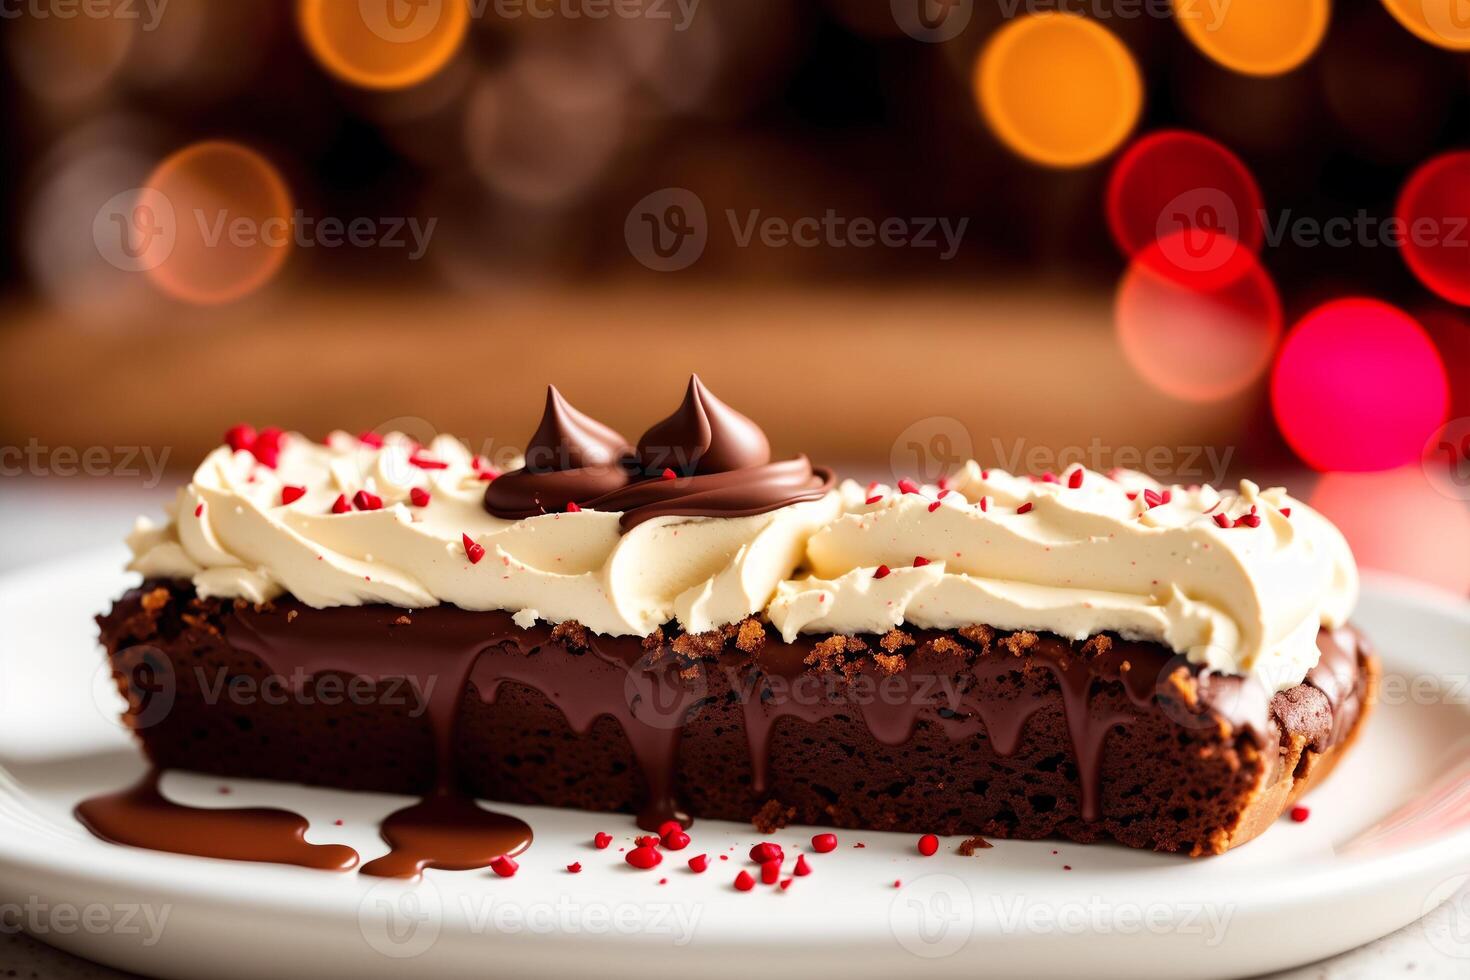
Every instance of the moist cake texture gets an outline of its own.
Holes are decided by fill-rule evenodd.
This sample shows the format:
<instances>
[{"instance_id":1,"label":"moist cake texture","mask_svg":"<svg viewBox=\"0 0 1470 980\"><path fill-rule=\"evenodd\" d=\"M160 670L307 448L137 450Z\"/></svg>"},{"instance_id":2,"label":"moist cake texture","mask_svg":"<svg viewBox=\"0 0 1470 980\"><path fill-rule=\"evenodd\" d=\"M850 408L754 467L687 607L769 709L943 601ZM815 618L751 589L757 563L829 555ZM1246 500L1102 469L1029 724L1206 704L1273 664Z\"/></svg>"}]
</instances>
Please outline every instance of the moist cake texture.
<instances>
[{"instance_id":1,"label":"moist cake texture","mask_svg":"<svg viewBox=\"0 0 1470 980\"><path fill-rule=\"evenodd\" d=\"M1337 764L1367 717L1377 662L1347 622L1358 588L1350 553L1332 525L1280 490L1164 487L1138 474L1069 470L1026 479L968 464L938 484L842 485L803 457L773 463L763 433L694 380L680 409L633 445L550 392L544 421L513 470L502 474L456 441L335 434L320 447L296 435L236 432L181 492L167 526L140 524L131 541L142 582L98 621L136 732L154 765L358 789L422 794L445 788L494 800L636 813L645 828L681 816L999 837L1101 840L1195 855L1219 853L1254 837Z\"/></svg>"}]
</instances>

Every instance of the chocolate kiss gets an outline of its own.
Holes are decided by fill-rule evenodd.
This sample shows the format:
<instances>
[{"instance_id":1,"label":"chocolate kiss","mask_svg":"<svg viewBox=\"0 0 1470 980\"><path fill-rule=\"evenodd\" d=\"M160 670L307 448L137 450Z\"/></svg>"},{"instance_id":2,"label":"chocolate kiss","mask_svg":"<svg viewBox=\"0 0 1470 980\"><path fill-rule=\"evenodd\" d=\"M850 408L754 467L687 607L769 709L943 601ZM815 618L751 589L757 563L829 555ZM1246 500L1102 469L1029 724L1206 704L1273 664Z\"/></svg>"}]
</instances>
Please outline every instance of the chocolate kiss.
<instances>
[{"instance_id":1,"label":"chocolate kiss","mask_svg":"<svg viewBox=\"0 0 1470 980\"><path fill-rule=\"evenodd\" d=\"M632 453L628 442L622 435L571 406L554 386L548 386L546 406L541 422L524 451L526 472L542 474L615 464Z\"/></svg>"},{"instance_id":2,"label":"chocolate kiss","mask_svg":"<svg viewBox=\"0 0 1470 980\"><path fill-rule=\"evenodd\" d=\"M764 465L770 462L770 447L766 436L755 423L714 396L696 375L692 375L683 403L675 413L652 427L641 437L637 452L638 463L646 475L657 475L668 467L683 477L725 472Z\"/></svg>"}]
</instances>

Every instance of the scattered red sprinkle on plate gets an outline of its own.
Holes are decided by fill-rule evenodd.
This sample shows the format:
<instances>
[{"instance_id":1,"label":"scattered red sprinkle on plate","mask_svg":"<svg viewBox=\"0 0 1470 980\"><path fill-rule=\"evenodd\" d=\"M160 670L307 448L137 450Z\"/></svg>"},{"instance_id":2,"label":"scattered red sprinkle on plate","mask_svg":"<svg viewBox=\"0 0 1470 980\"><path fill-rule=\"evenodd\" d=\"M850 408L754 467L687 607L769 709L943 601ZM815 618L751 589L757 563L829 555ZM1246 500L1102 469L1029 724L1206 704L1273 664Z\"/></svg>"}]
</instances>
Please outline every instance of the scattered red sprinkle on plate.
<instances>
[{"instance_id":1,"label":"scattered red sprinkle on plate","mask_svg":"<svg viewBox=\"0 0 1470 980\"><path fill-rule=\"evenodd\" d=\"M854 848L861 849L865 848L865 843L861 842L858 842L853 845Z\"/></svg>"},{"instance_id":2,"label":"scattered red sprinkle on plate","mask_svg":"<svg viewBox=\"0 0 1470 980\"><path fill-rule=\"evenodd\" d=\"M722 854L718 856L720 860L725 861L729 860L728 855Z\"/></svg>"},{"instance_id":3,"label":"scattered red sprinkle on plate","mask_svg":"<svg viewBox=\"0 0 1470 980\"><path fill-rule=\"evenodd\" d=\"M917 845L918 852L924 856L931 856L938 852L939 841L936 835L932 834L925 834L919 838Z\"/></svg>"},{"instance_id":4,"label":"scattered red sprinkle on plate","mask_svg":"<svg viewBox=\"0 0 1470 980\"><path fill-rule=\"evenodd\" d=\"M773 884L777 882L780 876L781 864L781 860L772 860L761 865L761 880L763 884Z\"/></svg>"},{"instance_id":5,"label":"scattered red sprinkle on plate","mask_svg":"<svg viewBox=\"0 0 1470 980\"><path fill-rule=\"evenodd\" d=\"M303 486L282 486L281 495L281 505L288 505L300 499L305 495L306 490Z\"/></svg>"},{"instance_id":6,"label":"scattered red sprinkle on plate","mask_svg":"<svg viewBox=\"0 0 1470 980\"><path fill-rule=\"evenodd\" d=\"M1033 509L1033 502L1026 502L1018 507L1016 513L1020 515L1028 513Z\"/></svg>"},{"instance_id":7,"label":"scattered red sprinkle on plate","mask_svg":"<svg viewBox=\"0 0 1470 980\"><path fill-rule=\"evenodd\" d=\"M763 864L773 861L780 861L784 859L784 851L778 844L771 842L761 842L752 846L749 852L749 856L752 862L759 864Z\"/></svg>"},{"instance_id":8,"label":"scattered red sprinkle on plate","mask_svg":"<svg viewBox=\"0 0 1470 980\"><path fill-rule=\"evenodd\" d=\"M483 558L485 554L484 547L471 539L466 532L462 536L462 543L466 556L471 564L478 564Z\"/></svg>"},{"instance_id":9,"label":"scattered red sprinkle on plate","mask_svg":"<svg viewBox=\"0 0 1470 980\"><path fill-rule=\"evenodd\" d=\"M339 818L334 821L334 826L344 826L344 821Z\"/></svg>"},{"instance_id":10,"label":"scattered red sprinkle on plate","mask_svg":"<svg viewBox=\"0 0 1470 980\"><path fill-rule=\"evenodd\" d=\"M896 889L901 888L902 884L901 879L895 879L892 884L892 887Z\"/></svg>"},{"instance_id":11,"label":"scattered red sprinkle on plate","mask_svg":"<svg viewBox=\"0 0 1470 980\"><path fill-rule=\"evenodd\" d=\"M794 876L806 876L811 873L811 869L806 860L805 855L799 855L793 869Z\"/></svg>"},{"instance_id":12,"label":"scattered red sprinkle on plate","mask_svg":"<svg viewBox=\"0 0 1470 980\"><path fill-rule=\"evenodd\" d=\"M819 853L826 853L836 849L838 845L838 839L836 835L832 833L821 833L814 836L811 841L813 849Z\"/></svg>"},{"instance_id":13,"label":"scattered red sprinkle on plate","mask_svg":"<svg viewBox=\"0 0 1470 980\"><path fill-rule=\"evenodd\" d=\"M878 566L873 575L873 579L882 579L887 577L891 571L886 564Z\"/></svg>"},{"instance_id":14,"label":"scattered red sprinkle on plate","mask_svg":"<svg viewBox=\"0 0 1470 980\"><path fill-rule=\"evenodd\" d=\"M503 855L496 858L492 861L490 866L496 875L504 878L508 878L514 876L518 869L518 863L508 856Z\"/></svg>"},{"instance_id":15,"label":"scattered red sprinkle on plate","mask_svg":"<svg viewBox=\"0 0 1470 980\"><path fill-rule=\"evenodd\" d=\"M1067 484L1070 489L1078 489L1082 487L1084 476L1084 470L1079 467L1070 473Z\"/></svg>"},{"instance_id":16,"label":"scattered red sprinkle on plate","mask_svg":"<svg viewBox=\"0 0 1470 980\"><path fill-rule=\"evenodd\" d=\"M227 795L231 793L230 787L226 786L218 786L218 792L222 795Z\"/></svg>"},{"instance_id":17,"label":"scattered red sprinkle on plate","mask_svg":"<svg viewBox=\"0 0 1470 980\"><path fill-rule=\"evenodd\" d=\"M565 509L567 513L580 513L582 508L575 502L568 502Z\"/></svg>"},{"instance_id":18,"label":"scattered red sprinkle on plate","mask_svg":"<svg viewBox=\"0 0 1470 980\"><path fill-rule=\"evenodd\" d=\"M924 567L930 564L930 559L922 556L916 556L913 560L913 567Z\"/></svg>"},{"instance_id":19,"label":"scattered red sprinkle on plate","mask_svg":"<svg viewBox=\"0 0 1470 980\"><path fill-rule=\"evenodd\" d=\"M606 849L611 843L613 838L608 834L604 832L597 832L593 838L594 846L598 849Z\"/></svg>"},{"instance_id":20,"label":"scattered red sprinkle on plate","mask_svg":"<svg viewBox=\"0 0 1470 980\"><path fill-rule=\"evenodd\" d=\"M331 511L335 514L341 514L349 512L352 508L344 494L339 494L332 506Z\"/></svg>"},{"instance_id":21,"label":"scattered red sprinkle on plate","mask_svg":"<svg viewBox=\"0 0 1470 980\"><path fill-rule=\"evenodd\" d=\"M1063 869L1064 871L1068 871L1072 870L1072 866L1068 865L1063 865Z\"/></svg>"},{"instance_id":22,"label":"scattered red sprinkle on plate","mask_svg":"<svg viewBox=\"0 0 1470 980\"><path fill-rule=\"evenodd\" d=\"M194 511L194 516L197 518L201 516L203 512L204 508L204 504L202 502L197 505Z\"/></svg>"},{"instance_id":23,"label":"scattered red sprinkle on plate","mask_svg":"<svg viewBox=\"0 0 1470 980\"><path fill-rule=\"evenodd\" d=\"M661 474L661 478L665 480L673 480L677 479L677 474L670 468L665 468Z\"/></svg>"},{"instance_id":24,"label":"scattered red sprinkle on plate","mask_svg":"<svg viewBox=\"0 0 1470 980\"><path fill-rule=\"evenodd\" d=\"M657 836L661 838L673 832L681 831L685 828L679 821L671 819L665 821L660 824L655 832Z\"/></svg>"},{"instance_id":25,"label":"scattered red sprinkle on plate","mask_svg":"<svg viewBox=\"0 0 1470 980\"><path fill-rule=\"evenodd\" d=\"M755 880L747 871L741 870L734 880L734 887L738 890L744 892L751 891L755 885Z\"/></svg>"},{"instance_id":26,"label":"scattered red sprinkle on plate","mask_svg":"<svg viewBox=\"0 0 1470 980\"><path fill-rule=\"evenodd\" d=\"M382 501L380 497L365 490L360 490L353 496L353 503L356 508L361 511L375 511L382 508Z\"/></svg>"},{"instance_id":27,"label":"scattered red sprinkle on plate","mask_svg":"<svg viewBox=\"0 0 1470 980\"><path fill-rule=\"evenodd\" d=\"M582 866L580 862L574 862L567 865L566 870L571 873L576 874L581 872Z\"/></svg>"},{"instance_id":28,"label":"scattered red sprinkle on plate","mask_svg":"<svg viewBox=\"0 0 1470 980\"><path fill-rule=\"evenodd\" d=\"M629 850L625 856L625 861L636 868L647 870L657 866L662 860L662 854L654 846L642 845Z\"/></svg>"},{"instance_id":29,"label":"scattered red sprinkle on plate","mask_svg":"<svg viewBox=\"0 0 1470 980\"><path fill-rule=\"evenodd\" d=\"M1294 806L1289 813L1291 821L1299 823L1304 822L1310 817L1310 811L1308 807L1302 806Z\"/></svg>"},{"instance_id":30,"label":"scattered red sprinkle on plate","mask_svg":"<svg viewBox=\"0 0 1470 980\"><path fill-rule=\"evenodd\" d=\"M703 873L708 867L708 854L700 854L689 859L688 864L689 868L696 873Z\"/></svg>"},{"instance_id":31,"label":"scattered red sprinkle on plate","mask_svg":"<svg viewBox=\"0 0 1470 980\"><path fill-rule=\"evenodd\" d=\"M635 836L634 843L636 847L658 847L661 842L659 837L654 835Z\"/></svg>"},{"instance_id":32,"label":"scattered red sprinkle on plate","mask_svg":"<svg viewBox=\"0 0 1470 980\"><path fill-rule=\"evenodd\" d=\"M788 889L794 880L793 878L788 878L780 881L779 886L782 890Z\"/></svg>"},{"instance_id":33,"label":"scattered red sprinkle on plate","mask_svg":"<svg viewBox=\"0 0 1470 980\"><path fill-rule=\"evenodd\" d=\"M666 833L661 840L662 846L672 851L682 850L690 844L690 835L681 829Z\"/></svg>"},{"instance_id":34,"label":"scattered red sprinkle on plate","mask_svg":"<svg viewBox=\"0 0 1470 980\"><path fill-rule=\"evenodd\" d=\"M420 507L426 506L430 503L431 497L430 493L422 488L415 487L410 489L410 499L413 506Z\"/></svg>"}]
</instances>

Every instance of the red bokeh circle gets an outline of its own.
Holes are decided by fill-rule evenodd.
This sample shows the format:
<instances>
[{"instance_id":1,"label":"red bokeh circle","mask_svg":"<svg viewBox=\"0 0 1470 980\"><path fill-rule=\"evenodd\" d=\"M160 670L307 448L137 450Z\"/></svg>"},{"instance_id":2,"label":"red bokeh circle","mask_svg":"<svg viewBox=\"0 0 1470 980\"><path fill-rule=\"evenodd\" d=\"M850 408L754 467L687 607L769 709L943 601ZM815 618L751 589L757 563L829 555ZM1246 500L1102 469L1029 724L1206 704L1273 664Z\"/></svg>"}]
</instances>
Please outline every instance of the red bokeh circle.
<instances>
[{"instance_id":1,"label":"red bokeh circle","mask_svg":"<svg viewBox=\"0 0 1470 980\"><path fill-rule=\"evenodd\" d=\"M1261 217L1264 206L1261 192L1251 172L1237 156L1218 142L1200 134L1181 130L1167 130L1149 134L1133 143L1119 159L1111 172L1106 198L1107 221L1117 245L1130 259L1152 244L1182 233L1209 234L1216 247L1245 248L1258 253L1265 237ZM1228 262L1230 256L1201 254L1195 247L1171 256L1181 267L1192 268ZM1188 238L1175 238L1177 245L1193 245Z\"/></svg>"},{"instance_id":2,"label":"red bokeh circle","mask_svg":"<svg viewBox=\"0 0 1470 980\"><path fill-rule=\"evenodd\" d=\"M1119 286L1115 304L1115 324L1122 349L1131 366L1151 385L1174 398L1195 402L1215 401L1235 395L1256 381L1268 367L1283 329L1283 315L1277 289L1253 252L1226 236L1194 231L1180 231L1144 247L1132 260ZM1222 255L1224 263L1197 268L1183 267L1176 261L1185 235L1198 240L1205 254Z\"/></svg>"},{"instance_id":3,"label":"red bokeh circle","mask_svg":"<svg viewBox=\"0 0 1470 980\"><path fill-rule=\"evenodd\" d=\"M1411 270L1424 285L1442 297L1459 305L1470 306L1470 151L1458 151L1437 156L1419 167L1405 184L1394 211L1402 230L1404 257Z\"/></svg>"},{"instance_id":4,"label":"red bokeh circle","mask_svg":"<svg viewBox=\"0 0 1470 980\"><path fill-rule=\"evenodd\" d=\"M1420 325L1405 312L1382 302L1365 298L1345 298L1326 303L1305 315L1285 339L1273 373L1271 391L1277 425L1300 458L1319 470L1374 471L1402 466L1419 458L1427 438L1445 419L1449 396L1445 368L1436 347Z\"/></svg>"}]
</instances>

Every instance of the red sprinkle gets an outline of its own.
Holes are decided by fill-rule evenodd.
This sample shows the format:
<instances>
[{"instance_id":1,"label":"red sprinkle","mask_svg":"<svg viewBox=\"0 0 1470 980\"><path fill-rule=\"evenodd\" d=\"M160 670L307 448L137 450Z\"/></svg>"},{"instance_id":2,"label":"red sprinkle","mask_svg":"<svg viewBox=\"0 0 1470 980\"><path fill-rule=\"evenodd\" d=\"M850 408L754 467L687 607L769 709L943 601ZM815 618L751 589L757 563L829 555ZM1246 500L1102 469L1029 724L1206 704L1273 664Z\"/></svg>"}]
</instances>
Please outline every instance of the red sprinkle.
<instances>
[{"instance_id":1,"label":"red sprinkle","mask_svg":"<svg viewBox=\"0 0 1470 980\"><path fill-rule=\"evenodd\" d=\"M1018 507L1016 513L1020 515L1028 513L1033 509L1033 502L1026 502Z\"/></svg>"},{"instance_id":2,"label":"red sprinkle","mask_svg":"<svg viewBox=\"0 0 1470 980\"><path fill-rule=\"evenodd\" d=\"M201 516L203 512L204 508L204 504L202 502L197 505L194 511L194 516L197 518Z\"/></svg>"},{"instance_id":3,"label":"red sprinkle","mask_svg":"<svg viewBox=\"0 0 1470 980\"><path fill-rule=\"evenodd\" d=\"M503 855L494 859L490 865L491 869L500 877L507 878L514 876L518 869L518 863L508 856Z\"/></svg>"},{"instance_id":4,"label":"red sprinkle","mask_svg":"<svg viewBox=\"0 0 1470 980\"><path fill-rule=\"evenodd\" d=\"M920 854L924 856L932 856L937 852L939 845L939 841L936 835L930 834L925 834L918 839L917 848Z\"/></svg>"},{"instance_id":5,"label":"red sprinkle","mask_svg":"<svg viewBox=\"0 0 1470 980\"><path fill-rule=\"evenodd\" d=\"M650 869L661 863L662 855L656 847L644 845L633 848L625 854L625 861L632 866L644 870Z\"/></svg>"},{"instance_id":6,"label":"red sprinkle","mask_svg":"<svg viewBox=\"0 0 1470 980\"><path fill-rule=\"evenodd\" d=\"M662 471L661 478L665 480L673 480L677 479L677 474L670 468L666 468Z\"/></svg>"},{"instance_id":7,"label":"red sprinkle","mask_svg":"<svg viewBox=\"0 0 1470 980\"><path fill-rule=\"evenodd\" d=\"M634 843L635 847L658 847L661 842L659 837L654 835L635 836Z\"/></svg>"},{"instance_id":8,"label":"red sprinkle","mask_svg":"<svg viewBox=\"0 0 1470 980\"><path fill-rule=\"evenodd\" d=\"M896 888L900 888L902 883L898 878L893 881L892 887Z\"/></svg>"},{"instance_id":9,"label":"red sprinkle","mask_svg":"<svg viewBox=\"0 0 1470 980\"><path fill-rule=\"evenodd\" d=\"M381 448L384 443L383 437L377 433L372 431L368 431L360 434L358 438L360 442L374 448Z\"/></svg>"},{"instance_id":10,"label":"red sprinkle","mask_svg":"<svg viewBox=\"0 0 1470 980\"><path fill-rule=\"evenodd\" d=\"M805 855L799 855L793 869L794 876L806 876L811 873L811 869L806 860Z\"/></svg>"},{"instance_id":11,"label":"red sprinkle","mask_svg":"<svg viewBox=\"0 0 1470 980\"><path fill-rule=\"evenodd\" d=\"M793 878L788 878L780 881L779 887L783 890L788 889L794 880Z\"/></svg>"},{"instance_id":12,"label":"red sprinkle","mask_svg":"<svg viewBox=\"0 0 1470 980\"><path fill-rule=\"evenodd\" d=\"M419 454L415 454L409 457L409 463L418 468L429 470L442 470L448 468L448 463L437 460Z\"/></svg>"},{"instance_id":13,"label":"red sprinkle","mask_svg":"<svg viewBox=\"0 0 1470 980\"><path fill-rule=\"evenodd\" d=\"M814 836L811 841L813 849L819 853L827 853L836 849L838 845L838 839L836 835L832 833L822 833Z\"/></svg>"},{"instance_id":14,"label":"red sprinkle","mask_svg":"<svg viewBox=\"0 0 1470 980\"><path fill-rule=\"evenodd\" d=\"M360 490L353 496L353 503L356 508L361 511L375 511L381 509L382 505L382 501L380 497L365 490Z\"/></svg>"},{"instance_id":15,"label":"red sprinkle","mask_svg":"<svg viewBox=\"0 0 1470 980\"><path fill-rule=\"evenodd\" d=\"M923 567L928 565L932 562L927 558L922 556L916 556L913 560L913 567Z\"/></svg>"},{"instance_id":16,"label":"red sprinkle","mask_svg":"<svg viewBox=\"0 0 1470 980\"><path fill-rule=\"evenodd\" d=\"M927 509L929 513L933 513L941 506L941 502L938 499L929 504Z\"/></svg>"},{"instance_id":17,"label":"red sprinkle","mask_svg":"<svg viewBox=\"0 0 1470 980\"><path fill-rule=\"evenodd\" d=\"M755 885L755 879L746 871L742 870L736 877L734 883L734 887L738 890L744 892L751 891Z\"/></svg>"},{"instance_id":18,"label":"red sprinkle","mask_svg":"<svg viewBox=\"0 0 1470 980\"><path fill-rule=\"evenodd\" d=\"M1308 807L1302 806L1294 806L1290 812L1290 819L1294 822L1300 823L1306 821L1310 815L1310 811Z\"/></svg>"},{"instance_id":19,"label":"red sprinkle","mask_svg":"<svg viewBox=\"0 0 1470 980\"><path fill-rule=\"evenodd\" d=\"M1138 495L1137 491L1131 491L1126 493L1127 500L1133 501L1137 499Z\"/></svg>"},{"instance_id":20,"label":"red sprinkle","mask_svg":"<svg viewBox=\"0 0 1470 980\"><path fill-rule=\"evenodd\" d=\"M868 505L872 505L881 502L883 498L882 494L868 497L865 502Z\"/></svg>"},{"instance_id":21,"label":"red sprinkle","mask_svg":"<svg viewBox=\"0 0 1470 980\"><path fill-rule=\"evenodd\" d=\"M905 494L916 494L920 493L920 488L914 481L906 478L899 480L897 485L899 490Z\"/></svg>"},{"instance_id":22,"label":"red sprinkle","mask_svg":"<svg viewBox=\"0 0 1470 980\"><path fill-rule=\"evenodd\" d=\"M462 536L462 542L465 553L471 564L478 564L483 558L485 554L485 550L483 546L477 543L470 538L466 532Z\"/></svg>"},{"instance_id":23,"label":"red sprinkle","mask_svg":"<svg viewBox=\"0 0 1470 980\"><path fill-rule=\"evenodd\" d=\"M420 507L426 506L430 503L431 497L430 493L422 488L415 487L410 489L410 500L413 506Z\"/></svg>"},{"instance_id":24,"label":"red sprinkle","mask_svg":"<svg viewBox=\"0 0 1470 980\"><path fill-rule=\"evenodd\" d=\"M304 487L294 486L283 486L281 493L281 505L288 505L298 500L305 495L306 491Z\"/></svg>"},{"instance_id":25,"label":"red sprinkle","mask_svg":"<svg viewBox=\"0 0 1470 980\"><path fill-rule=\"evenodd\" d=\"M567 871L574 874L582 872L582 865L578 861L565 866Z\"/></svg>"},{"instance_id":26,"label":"red sprinkle","mask_svg":"<svg viewBox=\"0 0 1470 980\"><path fill-rule=\"evenodd\" d=\"M1236 525L1255 528L1261 526L1261 519L1259 515L1254 513L1250 513L1242 516L1235 521Z\"/></svg>"},{"instance_id":27,"label":"red sprinkle","mask_svg":"<svg viewBox=\"0 0 1470 980\"><path fill-rule=\"evenodd\" d=\"M688 860L688 865L693 872L697 873L703 873L708 868L708 856L705 854L700 854Z\"/></svg>"},{"instance_id":28,"label":"red sprinkle","mask_svg":"<svg viewBox=\"0 0 1470 980\"><path fill-rule=\"evenodd\" d=\"M764 884L775 884L780 878L781 860L772 860L761 865L761 882Z\"/></svg>"},{"instance_id":29,"label":"red sprinkle","mask_svg":"<svg viewBox=\"0 0 1470 980\"><path fill-rule=\"evenodd\" d=\"M656 830L656 834L661 838L671 833L682 831L684 827L679 821L671 819L661 823Z\"/></svg>"},{"instance_id":30,"label":"red sprinkle","mask_svg":"<svg viewBox=\"0 0 1470 980\"><path fill-rule=\"evenodd\" d=\"M257 438L257 434L254 428L248 425L240 424L230 428L224 435L224 442L235 452L251 449Z\"/></svg>"},{"instance_id":31,"label":"red sprinkle","mask_svg":"<svg viewBox=\"0 0 1470 980\"><path fill-rule=\"evenodd\" d=\"M784 852L780 845L770 842L761 842L751 848L749 854L751 861L763 865L772 861L780 861L784 859Z\"/></svg>"},{"instance_id":32,"label":"red sprinkle","mask_svg":"<svg viewBox=\"0 0 1470 980\"><path fill-rule=\"evenodd\" d=\"M1057 483L1058 481L1056 475L1050 471L1046 471L1041 478L1041 482L1046 483Z\"/></svg>"},{"instance_id":33,"label":"red sprinkle","mask_svg":"<svg viewBox=\"0 0 1470 980\"><path fill-rule=\"evenodd\" d=\"M1290 507L1284 507L1280 509L1280 512L1283 517L1290 518L1292 510Z\"/></svg>"},{"instance_id":34,"label":"red sprinkle","mask_svg":"<svg viewBox=\"0 0 1470 980\"><path fill-rule=\"evenodd\" d=\"M581 511L581 507L575 502L569 502L566 506L566 512L571 513L577 513Z\"/></svg>"},{"instance_id":35,"label":"red sprinkle","mask_svg":"<svg viewBox=\"0 0 1470 980\"><path fill-rule=\"evenodd\" d=\"M285 433L280 428L266 428L259 432L254 442L249 448L259 463L273 469L277 466L282 443Z\"/></svg>"},{"instance_id":36,"label":"red sprinkle","mask_svg":"<svg viewBox=\"0 0 1470 980\"><path fill-rule=\"evenodd\" d=\"M1213 515L1213 519L1217 526L1227 529L1233 527L1234 523L1227 515L1222 512L1218 512Z\"/></svg>"},{"instance_id":37,"label":"red sprinkle","mask_svg":"<svg viewBox=\"0 0 1470 980\"><path fill-rule=\"evenodd\" d=\"M887 577L891 571L888 566L885 564L879 566L874 573L873 578L878 579L882 579Z\"/></svg>"},{"instance_id":38,"label":"red sprinkle","mask_svg":"<svg viewBox=\"0 0 1470 980\"><path fill-rule=\"evenodd\" d=\"M1084 475L1084 469L1078 468L1072 471L1068 478L1068 487L1072 489L1078 489L1082 487Z\"/></svg>"},{"instance_id":39,"label":"red sprinkle","mask_svg":"<svg viewBox=\"0 0 1470 980\"><path fill-rule=\"evenodd\" d=\"M689 835L681 829L667 834L661 840L662 846L673 851L681 850L687 847L691 840Z\"/></svg>"},{"instance_id":40,"label":"red sprinkle","mask_svg":"<svg viewBox=\"0 0 1470 980\"><path fill-rule=\"evenodd\" d=\"M988 512L988 497L982 496L979 502L979 506L982 512Z\"/></svg>"},{"instance_id":41,"label":"red sprinkle","mask_svg":"<svg viewBox=\"0 0 1470 980\"><path fill-rule=\"evenodd\" d=\"M604 832L597 832L594 837L594 846L598 849L606 849L613 840L612 836Z\"/></svg>"},{"instance_id":42,"label":"red sprinkle","mask_svg":"<svg viewBox=\"0 0 1470 980\"><path fill-rule=\"evenodd\" d=\"M1143 492L1143 497L1147 508L1151 509L1160 505L1166 502L1164 497L1157 492L1151 489L1145 489Z\"/></svg>"},{"instance_id":43,"label":"red sprinkle","mask_svg":"<svg viewBox=\"0 0 1470 980\"><path fill-rule=\"evenodd\" d=\"M332 506L331 511L335 514L342 514L351 511L351 506L346 498L345 494L339 494Z\"/></svg>"}]
</instances>

